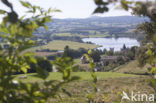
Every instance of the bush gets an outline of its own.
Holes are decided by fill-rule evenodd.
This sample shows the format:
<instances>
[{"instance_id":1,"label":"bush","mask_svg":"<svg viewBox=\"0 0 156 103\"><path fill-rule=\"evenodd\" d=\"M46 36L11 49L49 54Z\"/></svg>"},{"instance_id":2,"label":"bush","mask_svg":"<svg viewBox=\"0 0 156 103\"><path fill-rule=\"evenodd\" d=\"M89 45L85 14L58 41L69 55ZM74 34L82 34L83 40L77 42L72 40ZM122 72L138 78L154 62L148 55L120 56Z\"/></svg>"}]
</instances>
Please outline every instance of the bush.
<instances>
[{"instance_id":1,"label":"bush","mask_svg":"<svg viewBox=\"0 0 156 103\"><path fill-rule=\"evenodd\" d=\"M36 68L39 67L42 69L43 69L49 72L52 72L52 65L49 60L39 57L36 57L37 63L36 64L32 63L30 65L31 68L28 70L28 73L32 73L36 72Z\"/></svg>"}]
</instances>

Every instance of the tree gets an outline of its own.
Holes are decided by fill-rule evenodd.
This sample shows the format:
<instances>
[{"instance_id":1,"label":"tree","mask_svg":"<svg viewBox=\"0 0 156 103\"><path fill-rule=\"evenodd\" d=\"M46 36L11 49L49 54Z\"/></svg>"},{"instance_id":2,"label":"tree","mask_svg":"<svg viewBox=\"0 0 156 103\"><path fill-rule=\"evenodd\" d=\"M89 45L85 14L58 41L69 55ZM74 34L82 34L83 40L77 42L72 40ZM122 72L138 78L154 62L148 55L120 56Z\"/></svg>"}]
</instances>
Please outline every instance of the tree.
<instances>
[{"instance_id":1,"label":"tree","mask_svg":"<svg viewBox=\"0 0 156 103\"><path fill-rule=\"evenodd\" d=\"M45 59L46 58L36 57L37 61L37 63L36 64L32 63L30 65L30 70L29 68L28 73L32 73L36 72L36 69L39 65L40 68L45 70L49 72L52 72L52 65L49 60Z\"/></svg>"},{"instance_id":2,"label":"tree","mask_svg":"<svg viewBox=\"0 0 156 103\"><path fill-rule=\"evenodd\" d=\"M91 58L95 61L93 62L99 62L101 58L100 55L99 51L95 50L93 50L91 56L90 54Z\"/></svg>"},{"instance_id":3,"label":"tree","mask_svg":"<svg viewBox=\"0 0 156 103\"><path fill-rule=\"evenodd\" d=\"M63 57L67 57L71 58L71 61L73 59L73 55L72 50L68 47L70 46L66 46L64 49Z\"/></svg>"}]
</instances>

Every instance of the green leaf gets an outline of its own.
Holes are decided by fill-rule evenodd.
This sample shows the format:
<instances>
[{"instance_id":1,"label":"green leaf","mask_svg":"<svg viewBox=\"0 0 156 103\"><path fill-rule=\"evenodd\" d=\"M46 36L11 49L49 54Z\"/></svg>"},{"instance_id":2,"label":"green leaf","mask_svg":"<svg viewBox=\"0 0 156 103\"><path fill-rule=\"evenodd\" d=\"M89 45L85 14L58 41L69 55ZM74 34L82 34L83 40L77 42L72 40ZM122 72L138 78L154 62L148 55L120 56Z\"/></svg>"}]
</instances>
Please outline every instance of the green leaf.
<instances>
[{"instance_id":1,"label":"green leaf","mask_svg":"<svg viewBox=\"0 0 156 103\"><path fill-rule=\"evenodd\" d=\"M121 6L126 10L130 9L128 7L128 2L125 0L121 0Z\"/></svg>"},{"instance_id":2,"label":"green leaf","mask_svg":"<svg viewBox=\"0 0 156 103\"><path fill-rule=\"evenodd\" d=\"M49 76L49 72L45 70L40 68L41 67L37 67L36 70L38 74L39 75L35 75L40 78L45 79Z\"/></svg>"},{"instance_id":3,"label":"green leaf","mask_svg":"<svg viewBox=\"0 0 156 103\"><path fill-rule=\"evenodd\" d=\"M26 75L27 72L27 68L25 67L21 67L21 69Z\"/></svg>"},{"instance_id":4,"label":"green leaf","mask_svg":"<svg viewBox=\"0 0 156 103\"><path fill-rule=\"evenodd\" d=\"M103 0L94 0L95 4L98 5L108 5L108 2L104 2Z\"/></svg>"},{"instance_id":5,"label":"green leaf","mask_svg":"<svg viewBox=\"0 0 156 103\"><path fill-rule=\"evenodd\" d=\"M4 10L0 10L0 14L3 14L8 13Z\"/></svg>"},{"instance_id":6,"label":"green leaf","mask_svg":"<svg viewBox=\"0 0 156 103\"><path fill-rule=\"evenodd\" d=\"M39 97L43 97L45 95L43 93L39 91L35 91L33 94L34 96Z\"/></svg>"},{"instance_id":7,"label":"green leaf","mask_svg":"<svg viewBox=\"0 0 156 103\"><path fill-rule=\"evenodd\" d=\"M99 6L94 10L93 14L98 13L103 13L108 11L110 9L108 7L104 6L103 7Z\"/></svg>"},{"instance_id":8,"label":"green leaf","mask_svg":"<svg viewBox=\"0 0 156 103\"><path fill-rule=\"evenodd\" d=\"M33 6L28 2L24 2L20 0L20 2L24 7L29 8Z\"/></svg>"},{"instance_id":9,"label":"green leaf","mask_svg":"<svg viewBox=\"0 0 156 103\"><path fill-rule=\"evenodd\" d=\"M51 22L51 18L52 17L48 16L44 18L44 22L46 23Z\"/></svg>"},{"instance_id":10,"label":"green leaf","mask_svg":"<svg viewBox=\"0 0 156 103\"><path fill-rule=\"evenodd\" d=\"M44 27L48 32L49 27L48 29L48 26L44 25Z\"/></svg>"},{"instance_id":11,"label":"green leaf","mask_svg":"<svg viewBox=\"0 0 156 103\"><path fill-rule=\"evenodd\" d=\"M10 12L12 13L8 13L8 21L12 23L16 23L18 20L18 16L16 12Z\"/></svg>"},{"instance_id":12,"label":"green leaf","mask_svg":"<svg viewBox=\"0 0 156 103\"><path fill-rule=\"evenodd\" d=\"M37 64L37 62L35 58L31 57L30 57L29 61L32 63Z\"/></svg>"},{"instance_id":13,"label":"green leaf","mask_svg":"<svg viewBox=\"0 0 156 103\"><path fill-rule=\"evenodd\" d=\"M49 13L52 11L50 7L48 10L48 14Z\"/></svg>"},{"instance_id":14,"label":"green leaf","mask_svg":"<svg viewBox=\"0 0 156 103\"><path fill-rule=\"evenodd\" d=\"M0 27L0 32L7 34L9 33L8 29L6 28L4 28Z\"/></svg>"},{"instance_id":15,"label":"green leaf","mask_svg":"<svg viewBox=\"0 0 156 103\"><path fill-rule=\"evenodd\" d=\"M156 67L152 68L150 72L152 73L156 73Z\"/></svg>"},{"instance_id":16,"label":"green leaf","mask_svg":"<svg viewBox=\"0 0 156 103\"><path fill-rule=\"evenodd\" d=\"M150 56L152 56L152 50L150 49L148 49L147 54Z\"/></svg>"},{"instance_id":17,"label":"green leaf","mask_svg":"<svg viewBox=\"0 0 156 103\"><path fill-rule=\"evenodd\" d=\"M51 11L55 12L61 12L61 10L57 9L55 9Z\"/></svg>"}]
</instances>

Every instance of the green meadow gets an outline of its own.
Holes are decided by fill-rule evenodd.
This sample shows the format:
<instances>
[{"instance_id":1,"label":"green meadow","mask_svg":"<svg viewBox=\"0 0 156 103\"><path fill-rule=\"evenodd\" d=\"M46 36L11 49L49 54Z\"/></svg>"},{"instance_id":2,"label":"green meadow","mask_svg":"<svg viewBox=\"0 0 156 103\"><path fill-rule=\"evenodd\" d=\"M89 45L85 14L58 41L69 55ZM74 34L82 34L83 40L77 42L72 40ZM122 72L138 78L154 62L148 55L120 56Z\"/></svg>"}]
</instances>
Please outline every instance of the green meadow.
<instances>
[{"instance_id":1,"label":"green meadow","mask_svg":"<svg viewBox=\"0 0 156 103\"><path fill-rule=\"evenodd\" d=\"M43 49L58 50L64 50L64 47L68 45L70 48L75 50L80 48L91 49L99 47L98 45L83 43L76 42L70 41L56 40L54 40L45 45L41 46L35 47L28 49L28 51L43 50Z\"/></svg>"},{"instance_id":2,"label":"green meadow","mask_svg":"<svg viewBox=\"0 0 156 103\"><path fill-rule=\"evenodd\" d=\"M107 78L111 78L126 77L135 77L135 75L127 74L120 73L108 72L96 72L97 78L100 79ZM15 80L17 80L27 82L31 81L32 82L40 81L42 79L40 79L34 76L36 76L36 73L29 73L31 74L27 74L26 73L27 77L26 79L19 79L20 77L25 75L26 74L17 75L15 76ZM72 72L72 75L70 76L76 76L80 78L79 80L83 81L84 80L92 80L92 78L90 74L90 72ZM57 72L50 72L48 77L47 80L62 80L62 78L61 73Z\"/></svg>"}]
</instances>

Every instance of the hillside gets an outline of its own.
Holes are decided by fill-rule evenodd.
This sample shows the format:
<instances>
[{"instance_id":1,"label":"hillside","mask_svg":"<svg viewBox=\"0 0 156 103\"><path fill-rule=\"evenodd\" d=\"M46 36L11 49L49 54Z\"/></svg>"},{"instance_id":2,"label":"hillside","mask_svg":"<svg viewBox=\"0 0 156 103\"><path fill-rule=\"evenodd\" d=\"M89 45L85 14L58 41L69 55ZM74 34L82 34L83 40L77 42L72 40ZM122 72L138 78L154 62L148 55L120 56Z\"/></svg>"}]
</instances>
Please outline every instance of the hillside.
<instances>
[{"instance_id":1,"label":"hillside","mask_svg":"<svg viewBox=\"0 0 156 103\"><path fill-rule=\"evenodd\" d=\"M100 100L104 100L105 102L103 103L120 103L120 101L122 97L122 91L128 92L128 93L132 91L142 91L146 93L154 93L154 90L149 86L147 82L144 82L150 77L143 76L139 76L127 74L118 73L104 72L97 72L96 74L98 78L97 87L99 90L100 91L96 93L95 98L96 101ZM46 103L87 103L86 100L86 95L94 90L92 84L91 80L92 80L91 76L89 72L74 72L73 71L72 76L79 76L80 78L81 79L65 84L62 88L67 89L65 90L71 94L69 95L65 94L60 91L58 91L59 97L53 98L49 98L48 102ZM20 76L25 76L23 75L16 75L15 80L18 80L25 83L34 82L32 83L39 82L41 85L38 85L42 88L42 82L43 82L42 80L35 77L35 74L28 74L27 77L27 79L19 79ZM59 73L50 73L50 74L46 80L56 80L60 81L61 79L61 74ZM131 102L127 102L125 103L129 103Z\"/></svg>"},{"instance_id":2,"label":"hillside","mask_svg":"<svg viewBox=\"0 0 156 103\"><path fill-rule=\"evenodd\" d=\"M126 64L120 66L114 69L114 72L122 73L126 73L139 74L144 74L148 73L148 69L147 71L148 65L144 66L145 67L140 67L139 68L138 63L135 59L134 61L132 61Z\"/></svg>"},{"instance_id":3,"label":"hillside","mask_svg":"<svg viewBox=\"0 0 156 103\"><path fill-rule=\"evenodd\" d=\"M141 18L134 16L120 16L118 17L94 17L83 19L52 19L54 20L46 25L50 28L48 29L50 30L46 31L42 28L39 29L39 31L34 33L36 35L45 36L43 35L44 33L47 37L47 34L50 38L51 35L57 35L61 36L61 34L63 34L62 36L70 35L75 36L82 36L80 37L91 35L102 35L106 34L109 37L114 36L117 37L131 37L136 38L141 36L134 33L133 32L137 24L147 21L149 20L146 18ZM109 36L108 35L109 33Z\"/></svg>"},{"instance_id":4,"label":"hillside","mask_svg":"<svg viewBox=\"0 0 156 103\"><path fill-rule=\"evenodd\" d=\"M52 41L45 45L34 47L30 48L28 51L45 50L43 49L55 50L59 50L57 51L62 50L64 50L64 47L68 45L70 48L76 50L80 48L91 49L96 48L99 46L92 44L83 43L68 41L59 40L55 40L53 41Z\"/></svg>"}]
</instances>

